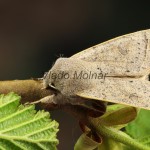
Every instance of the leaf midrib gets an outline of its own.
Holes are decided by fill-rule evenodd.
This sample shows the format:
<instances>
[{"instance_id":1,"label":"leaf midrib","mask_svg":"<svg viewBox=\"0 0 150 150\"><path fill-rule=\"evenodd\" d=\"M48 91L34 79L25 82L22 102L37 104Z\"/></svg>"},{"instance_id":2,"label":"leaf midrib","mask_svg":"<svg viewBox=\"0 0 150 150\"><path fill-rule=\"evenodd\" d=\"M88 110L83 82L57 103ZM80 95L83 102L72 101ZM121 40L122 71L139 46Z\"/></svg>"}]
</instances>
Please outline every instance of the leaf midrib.
<instances>
[{"instance_id":1,"label":"leaf midrib","mask_svg":"<svg viewBox=\"0 0 150 150\"><path fill-rule=\"evenodd\" d=\"M14 113L6 117L1 119L0 122L1 123L4 121L9 120L11 118L15 117L20 114L26 111L31 109L31 111L33 106L32 105L29 107L27 107L21 110L17 111Z\"/></svg>"},{"instance_id":2,"label":"leaf midrib","mask_svg":"<svg viewBox=\"0 0 150 150\"><path fill-rule=\"evenodd\" d=\"M0 135L0 139L11 140L9 139L21 141L25 141L33 143L46 142L59 142L55 139L51 140L49 139L45 139L35 140L27 138L24 138L24 135L23 137L19 136L12 136L1 134Z\"/></svg>"},{"instance_id":3,"label":"leaf midrib","mask_svg":"<svg viewBox=\"0 0 150 150\"><path fill-rule=\"evenodd\" d=\"M16 98L15 99L2 104L1 106L0 104L0 109L8 105L9 104L10 104L16 101L20 101L18 100L20 99Z\"/></svg>"},{"instance_id":4,"label":"leaf midrib","mask_svg":"<svg viewBox=\"0 0 150 150\"><path fill-rule=\"evenodd\" d=\"M11 131L15 129L26 125L41 119L42 118L46 117L48 115L46 114L42 115L42 116L35 119L36 118L31 118L31 119L24 122L18 125L16 125L10 128L3 130L0 132L1 134L6 132Z\"/></svg>"}]
</instances>

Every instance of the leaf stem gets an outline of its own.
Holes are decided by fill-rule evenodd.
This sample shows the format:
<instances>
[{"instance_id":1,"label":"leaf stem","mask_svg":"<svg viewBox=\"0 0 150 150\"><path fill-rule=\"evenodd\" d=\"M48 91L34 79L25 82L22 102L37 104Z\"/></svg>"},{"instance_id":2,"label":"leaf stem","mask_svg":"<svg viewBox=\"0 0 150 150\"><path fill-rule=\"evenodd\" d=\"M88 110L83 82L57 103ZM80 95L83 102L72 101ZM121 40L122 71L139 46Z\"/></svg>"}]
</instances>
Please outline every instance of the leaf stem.
<instances>
[{"instance_id":1,"label":"leaf stem","mask_svg":"<svg viewBox=\"0 0 150 150\"><path fill-rule=\"evenodd\" d=\"M97 125L99 126L95 126L97 133L99 133L99 134L112 139L116 141L120 142L126 145L127 146L133 147L133 148L141 150L150 150L150 148L147 146L140 143L134 139L133 139L129 136L123 132L111 127L107 127L102 125Z\"/></svg>"}]
</instances>

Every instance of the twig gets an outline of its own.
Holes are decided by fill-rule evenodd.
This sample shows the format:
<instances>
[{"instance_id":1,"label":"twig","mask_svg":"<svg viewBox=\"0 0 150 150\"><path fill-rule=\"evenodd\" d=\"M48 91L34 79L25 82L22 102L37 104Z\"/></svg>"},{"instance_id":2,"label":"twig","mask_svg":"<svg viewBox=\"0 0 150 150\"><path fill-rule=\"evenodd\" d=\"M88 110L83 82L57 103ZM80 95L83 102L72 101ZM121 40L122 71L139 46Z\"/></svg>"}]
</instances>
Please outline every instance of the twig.
<instances>
[{"instance_id":1,"label":"twig","mask_svg":"<svg viewBox=\"0 0 150 150\"><path fill-rule=\"evenodd\" d=\"M53 92L52 90L42 89L42 81L38 80L34 80L33 79L29 80L21 80L5 81L0 81L0 93L5 94L9 93L10 92L14 92L20 95L22 98L21 102L23 103L27 102L31 102L36 101L44 97L52 94Z\"/></svg>"}]
</instances>

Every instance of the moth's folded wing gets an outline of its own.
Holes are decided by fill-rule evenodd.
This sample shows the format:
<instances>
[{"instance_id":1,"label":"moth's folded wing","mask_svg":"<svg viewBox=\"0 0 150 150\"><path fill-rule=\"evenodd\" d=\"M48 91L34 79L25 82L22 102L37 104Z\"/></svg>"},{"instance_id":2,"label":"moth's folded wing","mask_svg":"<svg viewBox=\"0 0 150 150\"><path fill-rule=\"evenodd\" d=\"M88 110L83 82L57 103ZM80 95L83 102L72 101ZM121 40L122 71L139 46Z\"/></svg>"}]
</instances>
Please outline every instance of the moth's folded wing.
<instances>
[{"instance_id":1,"label":"moth's folded wing","mask_svg":"<svg viewBox=\"0 0 150 150\"><path fill-rule=\"evenodd\" d=\"M92 85L88 88L77 93L75 94L77 95L88 99L92 99L105 101L110 102L123 104L141 108L148 109L150 110L150 82L142 79L132 79L114 78L106 78L104 82L102 82L99 80L95 80Z\"/></svg>"},{"instance_id":2,"label":"moth's folded wing","mask_svg":"<svg viewBox=\"0 0 150 150\"><path fill-rule=\"evenodd\" d=\"M150 72L150 29L147 30L145 30L125 35L118 37L100 44L96 45L92 47L82 51L72 56L71 58L76 59L80 59L89 62L96 62L98 65L98 62L102 62L106 64L106 66L111 66L112 63L115 69L119 64L123 66L121 67L120 71L122 69L121 75L132 76L141 76L146 74L144 73Z\"/></svg>"}]
</instances>

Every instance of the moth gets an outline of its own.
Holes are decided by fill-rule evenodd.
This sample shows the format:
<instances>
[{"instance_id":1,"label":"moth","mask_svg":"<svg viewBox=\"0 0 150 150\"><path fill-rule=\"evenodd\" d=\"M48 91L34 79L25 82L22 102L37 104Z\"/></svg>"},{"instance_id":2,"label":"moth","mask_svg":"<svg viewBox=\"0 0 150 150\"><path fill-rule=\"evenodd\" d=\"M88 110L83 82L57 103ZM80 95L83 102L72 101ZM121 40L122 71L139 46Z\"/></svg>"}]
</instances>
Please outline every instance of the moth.
<instances>
[{"instance_id":1,"label":"moth","mask_svg":"<svg viewBox=\"0 0 150 150\"><path fill-rule=\"evenodd\" d=\"M47 97L46 100L57 104L61 104L68 103L75 104L80 103L84 98L84 101L92 100L96 100L100 101L105 102L117 103L150 110L150 83L149 79L150 71L150 29L146 30L140 31L137 32L121 36L100 44L94 46L80 52L74 55L69 58L58 58L55 63L49 71L43 78L43 85L45 88L50 87L56 90L56 94Z\"/></svg>"}]
</instances>

